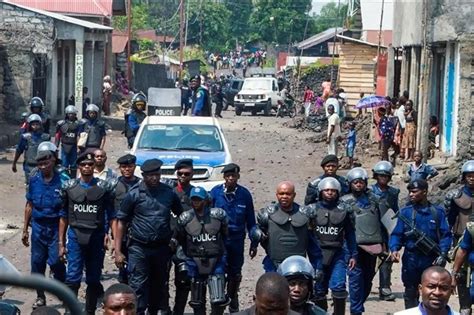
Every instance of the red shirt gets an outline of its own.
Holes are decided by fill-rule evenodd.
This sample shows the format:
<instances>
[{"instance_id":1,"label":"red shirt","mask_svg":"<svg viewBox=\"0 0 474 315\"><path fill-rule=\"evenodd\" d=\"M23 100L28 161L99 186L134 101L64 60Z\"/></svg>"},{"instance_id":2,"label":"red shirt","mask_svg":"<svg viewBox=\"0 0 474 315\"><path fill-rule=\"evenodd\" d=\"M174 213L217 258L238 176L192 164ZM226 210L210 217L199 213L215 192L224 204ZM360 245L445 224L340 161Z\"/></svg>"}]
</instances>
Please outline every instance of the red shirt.
<instances>
[{"instance_id":1,"label":"red shirt","mask_svg":"<svg viewBox=\"0 0 474 315\"><path fill-rule=\"evenodd\" d=\"M304 93L303 101L306 102L311 102L314 96L314 95L313 91L308 89Z\"/></svg>"}]
</instances>

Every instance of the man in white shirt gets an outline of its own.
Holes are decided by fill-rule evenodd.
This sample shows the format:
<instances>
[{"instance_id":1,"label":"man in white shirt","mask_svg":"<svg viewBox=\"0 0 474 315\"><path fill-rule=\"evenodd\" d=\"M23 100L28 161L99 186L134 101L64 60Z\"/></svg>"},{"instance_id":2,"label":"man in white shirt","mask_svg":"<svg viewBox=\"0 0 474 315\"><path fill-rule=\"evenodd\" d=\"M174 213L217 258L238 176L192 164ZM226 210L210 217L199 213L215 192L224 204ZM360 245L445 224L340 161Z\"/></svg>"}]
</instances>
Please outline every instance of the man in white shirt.
<instances>
[{"instance_id":1,"label":"man in white shirt","mask_svg":"<svg viewBox=\"0 0 474 315\"><path fill-rule=\"evenodd\" d=\"M100 149L94 151L94 158L95 162L94 175L93 173L94 178L98 178L103 180L107 180L112 179L117 177L117 175L115 171L114 171L110 168L106 166L107 156L105 151Z\"/></svg>"},{"instance_id":2,"label":"man in white shirt","mask_svg":"<svg viewBox=\"0 0 474 315\"><path fill-rule=\"evenodd\" d=\"M433 266L428 268L423 272L421 282L419 286L419 291L423 301L416 307L395 313L394 315L460 315L451 309L448 305L449 300L454 288L452 285L452 276L445 268L438 266Z\"/></svg>"},{"instance_id":3,"label":"man in white shirt","mask_svg":"<svg viewBox=\"0 0 474 315\"><path fill-rule=\"evenodd\" d=\"M328 145L328 154L332 154L337 156L337 141L338 141L341 134L340 127L340 120L339 115L335 112L334 107L333 105L328 105L327 110L329 115L328 120L328 127L327 138L326 142Z\"/></svg>"},{"instance_id":4,"label":"man in white shirt","mask_svg":"<svg viewBox=\"0 0 474 315\"><path fill-rule=\"evenodd\" d=\"M340 106L339 102L336 97L332 97L327 99L324 105L325 107L326 113L326 117L329 117L330 115L328 109L329 106L333 106L334 110L335 113L339 115L339 106Z\"/></svg>"}]
</instances>

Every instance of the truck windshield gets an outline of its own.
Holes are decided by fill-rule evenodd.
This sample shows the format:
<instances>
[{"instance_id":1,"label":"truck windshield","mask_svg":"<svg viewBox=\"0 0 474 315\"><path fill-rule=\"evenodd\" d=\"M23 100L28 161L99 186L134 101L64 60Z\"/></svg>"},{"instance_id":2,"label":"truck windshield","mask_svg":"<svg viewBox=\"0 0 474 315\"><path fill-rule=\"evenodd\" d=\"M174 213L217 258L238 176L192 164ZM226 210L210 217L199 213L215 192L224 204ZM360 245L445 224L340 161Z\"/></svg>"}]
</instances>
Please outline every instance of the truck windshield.
<instances>
[{"instance_id":1,"label":"truck windshield","mask_svg":"<svg viewBox=\"0 0 474 315\"><path fill-rule=\"evenodd\" d=\"M136 149L174 151L193 151L216 152L224 150L222 140L219 131L215 126L199 125L147 125L142 132Z\"/></svg>"},{"instance_id":2,"label":"truck windshield","mask_svg":"<svg viewBox=\"0 0 474 315\"><path fill-rule=\"evenodd\" d=\"M272 81L267 79L262 79L260 80L245 80L242 87L242 90L272 90Z\"/></svg>"}]
</instances>

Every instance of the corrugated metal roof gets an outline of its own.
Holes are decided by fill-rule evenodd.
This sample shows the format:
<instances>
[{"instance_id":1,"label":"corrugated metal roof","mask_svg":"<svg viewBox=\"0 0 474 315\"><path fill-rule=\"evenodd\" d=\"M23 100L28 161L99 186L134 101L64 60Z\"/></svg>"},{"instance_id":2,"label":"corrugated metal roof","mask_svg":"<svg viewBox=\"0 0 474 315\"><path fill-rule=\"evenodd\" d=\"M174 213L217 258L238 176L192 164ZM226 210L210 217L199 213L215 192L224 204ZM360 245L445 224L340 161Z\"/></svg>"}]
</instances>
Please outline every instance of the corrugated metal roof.
<instances>
[{"instance_id":1,"label":"corrugated metal roof","mask_svg":"<svg viewBox=\"0 0 474 315\"><path fill-rule=\"evenodd\" d=\"M307 49L314 46L324 42L334 37L336 30L337 29L337 34L340 34L347 30L342 28L341 28L330 28L322 32L312 36L296 44L296 48L301 49Z\"/></svg>"},{"instance_id":2,"label":"corrugated metal roof","mask_svg":"<svg viewBox=\"0 0 474 315\"><path fill-rule=\"evenodd\" d=\"M43 15L48 16L54 19L66 22L72 24L80 26L88 29L95 30L111 31L114 29L100 24L94 23L79 19L67 16L62 14L51 12L22 5L14 3L10 0L6 0L3 2L16 6L25 10L27 10Z\"/></svg>"},{"instance_id":3,"label":"corrugated metal roof","mask_svg":"<svg viewBox=\"0 0 474 315\"><path fill-rule=\"evenodd\" d=\"M82 15L101 16L112 17L112 0L10 0L10 2L34 8L53 12L57 12L65 14L76 15Z\"/></svg>"},{"instance_id":4,"label":"corrugated metal roof","mask_svg":"<svg viewBox=\"0 0 474 315\"><path fill-rule=\"evenodd\" d=\"M337 38L343 39L343 40L351 42L356 43L373 47L377 47L378 45L376 44L361 40L356 39L349 37L341 35L337 35ZM387 46L382 45L379 47L383 48L387 48Z\"/></svg>"},{"instance_id":5,"label":"corrugated metal roof","mask_svg":"<svg viewBox=\"0 0 474 315\"><path fill-rule=\"evenodd\" d=\"M114 30L112 34L112 53L120 53L124 51L128 42L128 35L122 32L121 32Z\"/></svg>"}]
</instances>

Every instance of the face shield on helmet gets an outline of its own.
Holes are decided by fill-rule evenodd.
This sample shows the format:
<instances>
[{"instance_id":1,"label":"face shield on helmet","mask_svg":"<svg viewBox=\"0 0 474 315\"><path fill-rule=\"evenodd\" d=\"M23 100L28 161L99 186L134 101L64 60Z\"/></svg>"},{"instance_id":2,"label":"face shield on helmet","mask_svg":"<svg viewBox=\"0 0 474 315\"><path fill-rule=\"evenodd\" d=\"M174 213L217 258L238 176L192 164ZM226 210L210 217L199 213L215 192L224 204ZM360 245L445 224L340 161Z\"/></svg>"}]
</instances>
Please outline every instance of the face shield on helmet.
<instances>
[{"instance_id":1,"label":"face shield on helmet","mask_svg":"<svg viewBox=\"0 0 474 315\"><path fill-rule=\"evenodd\" d=\"M360 167L356 167L352 169L347 173L347 178L349 182L359 179L366 181L368 180L368 174L366 170L364 168Z\"/></svg>"},{"instance_id":2,"label":"face shield on helmet","mask_svg":"<svg viewBox=\"0 0 474 315\"><path fill-rule=\"evenodd\" d=\"M132 99L132 107L133 107L139 110L144 110L146 107L147 101L147 97L142 93L138 93L134 95Z\"/></svg>"},{"instance_id":3,"label":"face shield on helmet","mask_svg":"<svg viewBox=\"0 0 474 315\"><path fill-rule=\"evenodd\" d=\"M37 150L39 151L37 152L50 151L54 153L57 151L57 146L53 143L49 141L45 141L40 143Z\"/></svg>"},{"instance_id":4,"label":"face shield on helmet","mask_svg":"<svg viewBox=\"0 0 474 315\"><path fill-rule=\"evenodd\" d=\"M285 259L279 266L277 272L281 275L287 278L303 278L309 280L313 280L315 272L313 267L309 261L305 258L296 254Z\"/></svg>"},{"instance_id":5,"label":"face shield on helmet","mask_svg":"<svg viewBox=\"0 0 474 315\"><path fill-rule=\"evenodd\" d=\"M387 161L381 161L377 163L376 163L372 171L373 171L374 175L383 175L392 176L394 172L394 169L391 163Z\"/></svg>"}]
</instances>

